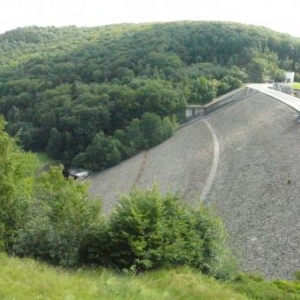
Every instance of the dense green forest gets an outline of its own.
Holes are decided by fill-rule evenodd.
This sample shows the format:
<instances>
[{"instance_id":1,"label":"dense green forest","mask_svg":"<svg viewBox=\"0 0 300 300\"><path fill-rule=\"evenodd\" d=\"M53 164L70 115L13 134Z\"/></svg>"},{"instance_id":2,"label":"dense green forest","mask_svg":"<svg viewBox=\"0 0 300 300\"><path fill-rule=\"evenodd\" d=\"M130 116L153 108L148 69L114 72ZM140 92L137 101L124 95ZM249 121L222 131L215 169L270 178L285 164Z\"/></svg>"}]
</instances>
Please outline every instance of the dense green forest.
<instances>
[{"instance_id":1,"label":"dense green forest","mask_svg":"<svg viewBox=\"0 0 300 300\"><path fill-rule=\"evenodd\" d=\"M270 79L282 80L283 70L296 71L296 79L300 77L300 39L277 33L265 28L231 23L213 22L177 22L161 24L125 24L92 28L67 27L63 28L50 27L46 28L34 27L16 29L0 35L0 114L4 115L8 123L5 129L12 135L18 134L20 142L25 150L46 151L51 157L60 159L67 165L73 164L93 170L101 170L117 163L141 150L154 146L172 135L178 121L182 122L184 109L187 103L196 103L205 104L215 97L238 87L244 82L263 82Z\"/></svg>"}]
</instances>

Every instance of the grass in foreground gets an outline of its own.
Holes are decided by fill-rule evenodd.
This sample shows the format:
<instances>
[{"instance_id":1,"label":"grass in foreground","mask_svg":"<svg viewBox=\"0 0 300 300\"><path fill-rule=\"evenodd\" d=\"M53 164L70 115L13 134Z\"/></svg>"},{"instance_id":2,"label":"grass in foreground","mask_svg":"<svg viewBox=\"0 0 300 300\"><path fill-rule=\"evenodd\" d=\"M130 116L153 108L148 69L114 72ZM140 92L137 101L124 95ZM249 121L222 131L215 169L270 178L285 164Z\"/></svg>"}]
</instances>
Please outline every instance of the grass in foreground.
<instances>
[{"instance_id":1,"label":"grass in foreground","mask_svg":"<svg viewBox=\"0 0 300 300\"><path fill-rule=\"evenodd\" d=\"M175 270L165 270L150 272L139 276L125 275L119 275L106 269L69 271L48 266L30 259L8 258L5 254L0 254L0 299L11 299L26 300L41 299L45 300L56 299L108 299L132 299L137 300L141 299L154 300L174 299L233 300L259 299L270 300L279 300L300 299L300 284L296 282L281 281L269 282L264 281L261 277L241 274L233 282L221 283L188 268L182 268Z\"/></svg>"},{"instance_id":2,"label":"grass in foreground","mask_svg":"<svg viewBox=\"0 0 300 300\"><path fill-rule=\"evenodd\" d=\"M218 299L236 299L241 300L249 298L238 293L212 279L206 277L187 268L183 268L176 270L151 272L140 276L118 275L113 272L104 269L96 271L79 270L72 272L59 269L47 266L29 259L20 259L8 258L6 255L0 254L0 299L18 299L22 300L45 299L133 299Z\"/></svg>"},{"instance_id":3,"label":"grass in foreground","mask_svg":"<svg viewBox=\"0 0 300 300\"><path fill-rule=\"evenodd\" d=\"M300 90L300 82L294 82L292 86L293 86L294 89L296 89Z\"/></svg>"},{"instance_id":4,"label":"grass in foreground","mask_svg":"<svg viewBox=\"0 0 300 300\"><path fill-rule=\"evenodd\" d=\"M296 281L278 280L272 281L268 281L264 280L262 276L245 274L240 274L228 285L237 292L242 294L246 294L251 299L276 300L300 299L300 283Z\"/></svg>"},{"instance_id":5,"label":"grass in foreground","mask_svg":"<svg viewBox=\"0 0 300 300\"><path fill-rule=\"evenodd\" d=\"M40 152L35 154L37 158L39 165L41 168L46 166L59 163L59 160L55 160L50 158L45 152Z\"/></svg>"}]
</instances>

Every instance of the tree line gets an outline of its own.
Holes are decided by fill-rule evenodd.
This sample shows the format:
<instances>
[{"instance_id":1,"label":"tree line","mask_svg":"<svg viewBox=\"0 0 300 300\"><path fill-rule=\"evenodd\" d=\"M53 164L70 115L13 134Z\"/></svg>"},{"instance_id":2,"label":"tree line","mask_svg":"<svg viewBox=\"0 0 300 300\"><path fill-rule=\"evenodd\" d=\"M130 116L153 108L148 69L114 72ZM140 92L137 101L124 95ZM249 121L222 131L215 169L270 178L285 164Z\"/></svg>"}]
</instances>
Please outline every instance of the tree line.
<instances>
[{"instance_id":1,"label":"tree line","mask_svg":"<svg viewBox=\"0 0 300 300\"><path fill-rule=\"evenodd\" d=\"M20 142L25 150L46 151L51 157L60 159L67 165L74 164L98 170L111 166L143 149L150 147L171 136L178 122L183 122L184 109L187 103L205 104L216 97L240 86L244 82L263 82L269 79L282 80L285 70L296 71L296 80L299 79L300 40L291 36L274 32L262 27L220 22L176 22L161 24L129 24L87 28L68 27L62 28L50 27L46 28L36 27L20 28L0 35L0 113L4 115L7 121L6 131L13 135L18 134ZM156 140L147 141L147 127L158 133Z\"/></svg>"}]
</instances>

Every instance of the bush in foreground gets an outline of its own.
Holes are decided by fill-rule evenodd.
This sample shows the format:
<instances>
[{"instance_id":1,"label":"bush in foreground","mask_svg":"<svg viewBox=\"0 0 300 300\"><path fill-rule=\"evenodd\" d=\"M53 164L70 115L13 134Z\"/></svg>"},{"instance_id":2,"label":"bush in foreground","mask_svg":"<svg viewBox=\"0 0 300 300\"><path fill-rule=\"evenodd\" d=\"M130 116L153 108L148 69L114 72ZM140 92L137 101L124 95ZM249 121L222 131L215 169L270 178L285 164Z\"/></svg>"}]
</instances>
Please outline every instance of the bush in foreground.
<instances>
[{"instance_id":1,"label":"bush in foreground","mask_svg":"<svg viewBox=\"0 0 300 300\"><path fill-rule=\"evenodd\" d=\"M228 284L228 286L237 292L246 295L252 299L275 300L300 299L300 286L299 282L295 281L279 280L270 281L266 281L263 276L255 274L250 274L240 273L232 278Z\"/></svg>"},{"instance_id":2,"label":"bush in foreground","mask_svg":"<svg viewBox=\"0 0 300 300\"><path fill-rule=\"evenodd\" d=\"M34 199L28 206L24 220L24 226L17 231L14 244L14 252L20 256L29 256L55 264L70 267L75 266L86 260L85 255L85 249L89 240L89 236L93 234L101 225L101 206L99 201L93 200L88 197L87 189L87 185L82 184L78 184L72 179L65 179L62 174L62 168L55 167L50 169L48 173L41 174L36 180L34 188Z\"/></svg>"},{"instance_id":3,"label":"bush in foreground","mask_svg":"<svg viewBox=\"0 0 300 300\"><path fill-rule=\"evenodd\" d=\"M0 115L0 199L0 250L11 251L13 237L16 231L22 224L22 218L32 195L33 178L37 163L35 157L29 153L23 153L20 148L17 147L15 139L10 137L4 130L6 124L3 118Z\"/></svg>"},{"instance_id":4,"label":"bush in foreground","mask_svg":"<svg viewBox=\"0 0 300 300\"><path fill-rule=\"evenodd\" d=\"M227 269L227 264L229 260L229 255L226 244L226 235L221 221L213 215L201 204L194 210L188 209L177 195L168 194L164 197L156 187L145 191L134 189L129 195L122 198L117 208L108 221L105 235L100 236L91 249L91 256L95 257L102 252L102 257L98 256L100 261L104 259L106 264L110 264L120 269L124 268L128 269L145 270L167 267L176 267L182 265L187 265L212 275L219 276L226 276L220 271Z\"/></svg>"},{"instance_id":5,"label":"bush in foreground","mask_svg":"<svg viewBox=\"0 0 300 300\"><path fill-rule=\"evenodd\" d=\"M40 175L36 180L34 191L35 197L28 207L24 221L24 226L18 230L14 242L14 252L20 256L29 256L58 265L73 267L82 264L108 265L120 269L131 269L139 271L186 265L211 275L219 277L226 277L229 271L228 267L229 255L226 244L226 235L221 221L211 213L201 204L194 210L187 208L178 196L170 193L165 196L159 193L156 187L144 191L135 189L128 195L123 197L115 211L105 222L101 216L101 207L98 201L92 200L87 197L87 187L72 180L67 180L62 177L60 168L52 168L50 172Z\"/></svg>"},{"instance_id":6,"label":"bush in foreground","mask_svg":"<svg viewBox=\"0 0 300 300\"><path fill-rule=\"evenodd\" d=\"M228 257L226 242L226 235L220 220L214 216L202 204L192 210L182 203L179 197L170 193L163 197L156 187L149 190L143 191L135 189L129 195L122 198L115 212L104 223L101 213L101 206L98 200L89 198L87 185L77 183L73 180L65 179L62 174L62 168L54 167L49 172L36 174L34 170L33 156L25 154L16 146L15 141L4 132L4 121L0 119L0 142L1 165L4 171L0 177L0 249L21 256L29 256L62 266L73 267L82 264L110 264L120 269L129 268L145 270L186 265L216 276L223 276Z\"/></svg>"}]
</instances>

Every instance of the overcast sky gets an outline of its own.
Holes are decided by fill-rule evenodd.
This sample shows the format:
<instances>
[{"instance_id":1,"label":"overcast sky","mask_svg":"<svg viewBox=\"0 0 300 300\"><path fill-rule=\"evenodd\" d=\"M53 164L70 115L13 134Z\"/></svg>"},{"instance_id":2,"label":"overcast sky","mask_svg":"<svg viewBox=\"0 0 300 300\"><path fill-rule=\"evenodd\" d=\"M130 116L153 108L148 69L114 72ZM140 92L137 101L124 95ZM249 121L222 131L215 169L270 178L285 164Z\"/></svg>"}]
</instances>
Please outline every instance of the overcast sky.
<instances>
[{"instance_id":1,"label":"overcast sky","mask_svg":"<svg viewBox=\"0 0 300 300\"><path fill-rule=\"evenodd\" d=\"M188 20L214 20L238 22L248 24L262 25L277 31L284 32L300 37L300 0L294 0L283 1L255 0L249 1L241 0L139 0L0 0L0 33L20 27L35 25L40 26L65 26L69 25L84 26L98 26L107 24L124 23L163 22L167 21Z\"/></svg>"}]
</instances>

